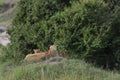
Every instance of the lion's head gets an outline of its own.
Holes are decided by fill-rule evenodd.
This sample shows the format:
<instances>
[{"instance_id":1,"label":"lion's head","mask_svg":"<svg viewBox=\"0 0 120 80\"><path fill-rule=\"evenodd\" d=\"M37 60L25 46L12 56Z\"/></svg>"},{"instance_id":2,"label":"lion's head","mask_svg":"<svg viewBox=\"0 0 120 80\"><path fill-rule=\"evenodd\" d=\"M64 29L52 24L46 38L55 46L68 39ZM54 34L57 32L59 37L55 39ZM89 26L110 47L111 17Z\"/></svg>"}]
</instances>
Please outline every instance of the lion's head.
<instances>
[{"instance_id":1,"label":"lion's head","mask_svg":"<svg viewBox=\"0 0 120 80\"><path fill-rule=\"evenodd\" d=\"M34 53L40 53L40 49L33 49Z\"/></svg>"}]
</instances>

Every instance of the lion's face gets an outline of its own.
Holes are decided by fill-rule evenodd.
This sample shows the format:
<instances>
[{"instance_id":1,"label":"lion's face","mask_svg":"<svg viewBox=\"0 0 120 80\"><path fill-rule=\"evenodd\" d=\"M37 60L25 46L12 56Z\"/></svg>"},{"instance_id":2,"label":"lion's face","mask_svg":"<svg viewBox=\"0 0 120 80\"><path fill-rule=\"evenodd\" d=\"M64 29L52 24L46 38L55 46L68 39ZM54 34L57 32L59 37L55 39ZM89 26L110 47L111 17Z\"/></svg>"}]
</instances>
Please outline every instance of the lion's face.
<instances>
[{"instance_id":1,"label":"lion's face","mask_svg":"<svg viewBox=\"0 0 120 80\"><path fill-rule=\"evenodd\" d=\"M56 51L57 50L57 46L55 45L51 45L50 48L50 50L55 50Z\"/></svg>"}]
</instances>

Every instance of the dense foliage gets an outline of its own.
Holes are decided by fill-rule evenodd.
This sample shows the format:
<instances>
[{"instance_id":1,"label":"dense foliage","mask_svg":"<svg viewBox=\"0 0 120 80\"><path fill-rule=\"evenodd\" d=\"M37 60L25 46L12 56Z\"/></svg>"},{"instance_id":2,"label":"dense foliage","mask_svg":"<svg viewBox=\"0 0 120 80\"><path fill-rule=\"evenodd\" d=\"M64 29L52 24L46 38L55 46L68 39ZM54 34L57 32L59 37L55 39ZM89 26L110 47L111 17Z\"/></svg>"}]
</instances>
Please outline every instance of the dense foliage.
<instances>
[{"instance_id":1,"label":"dense foliage","mask_svg":"<svg viewBox=\"0 0 120 80\"><path fill-rule=\"evenodd\" d=\"M59 50L63 51L76 58L82 58L86 60L97 64L106 67L112 68L119 65L120 59L120 6L116 4L115 4L113 10L109 5L109 3L105 2L102 0L75 0L77 1L71 0L21 0L20 1L18 5L18 12L13 22L13 27L8 30L9 35L10 33L11 39L11 43L8 50L13 51L13 49L16 53L27 54L34 48L39 48L42 50L46 50L48 47L48 45L55 44L59 45L58 46Z\"/></svg>"},{"instance_id":2,"label":"dense foliage","mask_svg":"<svg viewBox=\"0 0 120 80\"><path fill-rule=\"evenodd\" d=\"M107 4L108 3L109 6L112 10L113 8L114 10L115 6L120 6L120 0L104 0Z\"/></svg>"}]
</instances>

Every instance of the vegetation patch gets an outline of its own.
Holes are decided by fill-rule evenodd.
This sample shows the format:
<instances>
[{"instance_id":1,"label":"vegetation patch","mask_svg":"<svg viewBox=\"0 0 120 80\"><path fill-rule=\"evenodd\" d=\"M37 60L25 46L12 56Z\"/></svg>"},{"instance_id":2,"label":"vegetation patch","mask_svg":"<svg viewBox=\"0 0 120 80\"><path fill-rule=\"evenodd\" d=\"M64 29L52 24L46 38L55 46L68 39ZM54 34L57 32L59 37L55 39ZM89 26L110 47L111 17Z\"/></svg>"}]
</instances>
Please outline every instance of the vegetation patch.
<instances>
[{"instance_id":1,"label":"vegetation patch","mask_svg":"<svg viewBox=\"0 0 120 80\"><path fill-rule=\"evenodd\" d=\"M42 50L42 51L47 50L48 46L49 45L54 44L58 45L59 49L59 51L62 51L72 56L70 57L77 58L82 58L86 60L101 66L101 65L105 68L111 68L118 67L120 59L119 57L120 49L120 35L119 37L120 31L120 26L119 28L120 23L119 16L120 10L120 6L119 6L115 4L113 9L110 7L109 3L103 0L90 0L92 1L86 0L75 0L77 1L70 0L66 1L58 0L48 0L44 1L40 0L39 1L33 0L20 0L17 7L18 11L17 15L13 21L13 26L8 31L8 32L11 37L11 44L9 47L11 52L14 51L23 55L25 55L31 52L34 48L38 48Z\"/></svg>"},{"instance_id":2,"label":"vegetation patch","mask_svg":"<svg viewBox=\"0 0 120 80\"><path fill-rule=\"evenodd\" d=\"M105 79L112 80L119 80L120 78L120 74L114 72L108 71L103 71L105 70L95 68L89 64L87 64L83 61L79 60L65 60L57 64L53 64L41 63L40 62L31 64L22 64L18 66L11 65L13 66L11 67L7 65L4 65L4 69L3 70L1 66L0 68L0 79L5 80L107 80Z\"/></svg>"}]
</instances>

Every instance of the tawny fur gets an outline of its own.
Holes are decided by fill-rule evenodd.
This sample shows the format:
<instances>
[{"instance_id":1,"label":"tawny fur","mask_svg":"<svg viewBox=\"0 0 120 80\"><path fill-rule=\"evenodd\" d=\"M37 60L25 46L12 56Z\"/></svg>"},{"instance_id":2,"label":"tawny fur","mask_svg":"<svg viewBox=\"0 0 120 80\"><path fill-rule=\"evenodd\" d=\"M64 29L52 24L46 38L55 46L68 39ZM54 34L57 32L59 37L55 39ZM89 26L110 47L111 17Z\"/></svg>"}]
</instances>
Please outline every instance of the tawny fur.
<instances>
[{"instance_id":1,"label":"tawny fur","mask_svg":"<svg viewBox=\"0 0 120 80\"><path fill-rule=\"evenodd\" d=\"M33 49L34 53L40 53L41 52L40 49Z\"/></svg>"},{"instance_id":2,"label":"tawny fur","mask_svg":"<svg viewBox=\"0 0 120 80\"><path fill-rule=\"evenodd\" d=\"M49 52L38 52L40 53L35 52L35 54L30 54L26 55L25 59L23 59L28 61L31 60L37 60L47 57L49 57L57 55L57 49L56 45L52 45L52 47L51 45L48 51Z\"/></svg>"}]
</instances>

